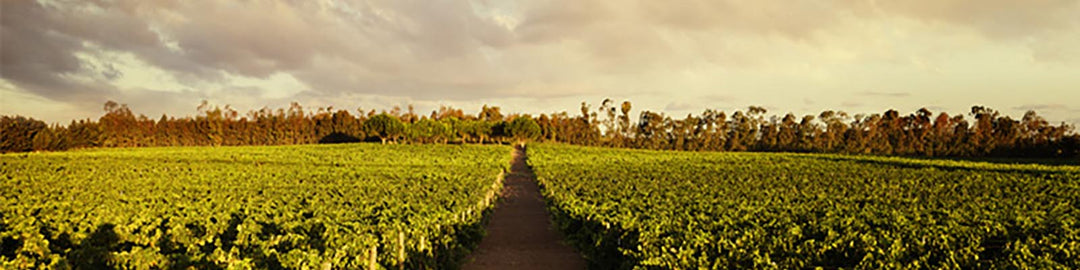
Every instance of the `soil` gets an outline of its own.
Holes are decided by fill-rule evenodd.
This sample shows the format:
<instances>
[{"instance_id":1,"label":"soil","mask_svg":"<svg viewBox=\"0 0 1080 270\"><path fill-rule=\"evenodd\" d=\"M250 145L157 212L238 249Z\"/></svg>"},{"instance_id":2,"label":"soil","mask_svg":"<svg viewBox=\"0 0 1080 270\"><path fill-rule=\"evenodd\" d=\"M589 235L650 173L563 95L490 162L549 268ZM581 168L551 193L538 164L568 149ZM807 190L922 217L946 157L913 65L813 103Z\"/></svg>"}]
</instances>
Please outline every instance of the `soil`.
<instances>
[{"instance_id":1,"label":"soil","mask_svg":"<svg viewBox=\"0 0 1080 270\"><path fill-rule=\"evenodd\" d=\"M575 250L562 243L562 235L556 231L546 210L535 176L525 162L526 156L524 149L519 147L515 150L510 172L506 176L502 193L486 229L487 234L478 247L467 259L463 269L467 270L480 269L506 269L519 270L542 269L586 269L586 262Z\"/></svg>"}]
</instances>

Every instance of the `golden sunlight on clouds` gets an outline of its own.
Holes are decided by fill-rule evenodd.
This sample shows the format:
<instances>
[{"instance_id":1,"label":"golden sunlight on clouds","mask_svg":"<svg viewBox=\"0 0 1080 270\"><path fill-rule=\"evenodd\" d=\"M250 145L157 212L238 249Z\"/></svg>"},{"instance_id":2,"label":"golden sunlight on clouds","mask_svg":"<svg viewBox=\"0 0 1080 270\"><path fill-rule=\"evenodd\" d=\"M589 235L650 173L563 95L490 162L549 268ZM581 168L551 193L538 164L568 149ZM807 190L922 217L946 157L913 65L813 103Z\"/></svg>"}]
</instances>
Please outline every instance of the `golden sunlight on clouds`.
<instances>
[{"instance_id":1,"label":"golden sunlight on clouds","mask_svg":"<svg viewBox=\"0 0 1080 270\"><path fill-rule=\"evenodd\" d=\"M2 41L3 114L21 114L56 122L99 116L104 100L116 100L148 115L191 114L202 99L246 109L282 106L294 100L308 106L384 108L411 103L423 112L444 104L473 110L486 103L531 113L576 110L581 101L596 103L606 97L635 102L635 109L663 110L676 115L711 109L731 110L759 104L777 112L812 113L833 109L859 113L880 112L892 108L908 113L924 106L961 114L973 105L985 105L1016 116L1033 107L1052 121L1080 121L1080 20L1080 1L928 1L578 1L144 1L2 1Z\"/></svg>"}]
</instances>

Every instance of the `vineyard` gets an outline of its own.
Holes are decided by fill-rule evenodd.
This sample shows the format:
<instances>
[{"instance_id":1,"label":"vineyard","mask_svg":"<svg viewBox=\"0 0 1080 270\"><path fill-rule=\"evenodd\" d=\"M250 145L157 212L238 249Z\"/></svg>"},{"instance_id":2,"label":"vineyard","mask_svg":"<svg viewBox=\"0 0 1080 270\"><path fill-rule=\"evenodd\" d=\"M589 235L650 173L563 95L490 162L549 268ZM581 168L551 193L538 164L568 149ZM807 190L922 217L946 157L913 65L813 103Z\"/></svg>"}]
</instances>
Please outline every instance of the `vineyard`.
<instances>
[{"instance_id":1,"label":"vineyard","mask_svg":"<svg viewBox=\"0 0 1080 270\"><path fill-rule=\"evenodd\" d=\"M58 153L0 154L0 268L180 268L413 269L454 268L482 235L481 219L491 206L510 159L510 148L501 146L441 145L384 145L354 144L269 147L191 147L88 150Z\"/></svg>"},{"instance_id":2,"label":"vineyard","mask_svg":"<svg viewBox=\"0 0 1080 270\"><path fill-rule=\"evenodd\" d=\"M557 224L586 257L594 268L711 269L1080 269L1080 166L997 164L979 162L810 154L673 152L594 148L549 144L529 145L529 162L541 184Z\"/></svg>"}]
</instances>

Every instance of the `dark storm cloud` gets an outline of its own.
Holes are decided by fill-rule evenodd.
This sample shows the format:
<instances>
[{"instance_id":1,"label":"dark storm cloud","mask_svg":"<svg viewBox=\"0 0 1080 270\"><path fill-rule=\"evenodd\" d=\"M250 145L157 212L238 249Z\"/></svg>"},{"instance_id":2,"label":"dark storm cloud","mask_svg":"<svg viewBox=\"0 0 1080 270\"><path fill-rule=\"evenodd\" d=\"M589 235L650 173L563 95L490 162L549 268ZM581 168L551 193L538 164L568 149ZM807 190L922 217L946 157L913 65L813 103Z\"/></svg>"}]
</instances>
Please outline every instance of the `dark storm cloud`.
<instances>
[{"instance_id":1,"label":"dark storm cloud","mask_svg":"<svg viewBox=\"0 0 1080 270\"><path fill-rule=\"evenodd\" d=\"M97 87L85 87L66 78L64 75L83 72L83 64L73 53L83 48L83 38L62 32L68 27L61 22L62 16L50 12L44 7L32 1L5 1L0 9L0 24L3 28L0 32L0 38L3 42L0 47L0 73L6 79L19 86L44 97L65 100L78 99L85 96L100 95L102 90Z\"/></svg>"},{"instance_id":2,"label":"dark storm cloud","mask_svg":"<svg viewBox=\"0 0 1080 270\"><path fill-rule=\"evenodd\" d=\"M76 54L100 50L132 53L140 60L184 78L220 82L223 73L260 78L280 72L292 74L319 91L360 91L385 94L475 95L466 92L491 90L490 83L458 79L482 76L489 70L479 49L504 46L509 43L509 31L471 12L469 2L453 1L417 2L407 1L321 3L302 1L59 1L44 3L32 1L5 1L3 9L3 77L23 89L57 101L71 101L85 95L101 95L109 89L89 88L67 75L84 75L109 80L119 75L113 70L87 70Z\"/></svg>"}]
</instances>

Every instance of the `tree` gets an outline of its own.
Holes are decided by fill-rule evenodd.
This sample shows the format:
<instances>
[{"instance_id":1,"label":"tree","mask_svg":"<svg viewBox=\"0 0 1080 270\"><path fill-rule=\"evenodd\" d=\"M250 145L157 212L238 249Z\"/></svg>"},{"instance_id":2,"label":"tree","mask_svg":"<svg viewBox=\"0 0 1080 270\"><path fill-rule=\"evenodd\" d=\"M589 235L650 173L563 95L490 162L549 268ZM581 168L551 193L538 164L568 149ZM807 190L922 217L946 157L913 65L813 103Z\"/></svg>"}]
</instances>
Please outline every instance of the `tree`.
<instances>
[{"instance_id":1,"label":"tree","mask_svg":"<svg viewBox=\"0 0 1080 270\"><path fill-rule=\"evenodd\" d=\"M745 116L742 111L735 111L732 115L727 125L729 128L725 145L725 149L731 151L742 151L747 149L746 138L750 133L752 129L749 117Z\"/></svg>"},{"instance_id":2,"label":"tree","mask_svg":"<svg viewBox=\"0 0 1080 270\"><path fill-rule=\"evenodd\" d=\"M814 140L820 135L820 128L814 123L815 117L812 115L804 115L798 126L796 136L797 137L796 142L798 151L813 151L815 146Z\"/></svg>"},{"instance_id":3,"label":"tree","mask_svg":"<svg viewBox=\"0 0 1080 270\"><path fill-rule=\"evenodd\" d=\"M380 138L384 145L389 140L396 142L397 138L400 137L405 130L404 124L397 118L384 113L373 116L366 121L365 121L363 125L368 134L373 135Z\"/></svg>"},{"instance_id":4,"label":"tree","mask_svg":"<svg viewBox=\"0 0 1080 270\"><path fill-rule=\"evenodd\" d=\"M34 140L37 135L48 129L48 126L42 121L20 116L8 117L10 116L0 117L0 152L24 152L34 150Z\"/></svg>"},{"instance_id":5,"label":"tree","mask_svg":"<svg viewBox=\"0 0 1080 270\"><path fill-rule=\"evenodd\" d=\"M540 127L532 117L525 115L514 118L507 126L506 130L509 136L519 141L532 140L538 138L541 133Z\"/></svg>"},{"instance_id":6,"label":"tree","mask_svg":"<svg viewBox=\"0 0 1080 270\"><path fill-rule=\"evenodd\" d=\"M622 135L627 138L631 136L630 119L629 113L632 107L631 101L624 101L621 105L620 109L621 113L619 120L619 131Z\"/></svg>"},{"instance_id":7,"label":"tree","mask_svg":"<svg viewBox=\"0 0 1080 270\"><path fill-rule=\"evenodd\" d=\"M825 127L826 129L818 141L820 150L830 152L836 152L841 148L842 136L847 131L848 127L844 122L848 117L847 112L827 110L819 114L819 119L825 123Z\"/></svg>"},{"instance_id":8,"label":"tree","mask_svg":"<svg viewBox=\"0 0 1080 270\"><path fill-rule=\"evenodd\" d=\"M921 108L914 114L909 116L908 128L911 132L911 136L909 139L910 150L909 154L932 155L929 141L931 140L930 135L933 129L931 119L934 114L925 108Z\"/></svg>"},{"instance_id":9,"label":"tree","mask_svg":"<svg viewBox=\"0 0 1080 270\"><path fill-rule=\"evenodd\" d=\"M422 143L445 143L451 132L450 127L444 123L427 118L423 118L408 126L408 136L411 141Z\"/></svg>"},{"instance_id":10,"label":"tree","mask_svg":"<svg viewBox=\"0 0 1080 270\"><path fill-rule=\"evenodd\" d=\"M982 106L972 107L970 123L961 113L953 116L943 112L937 115L924 108L905 116L892 109L880 114L850 116L841 111L825 111L816 116L768 115L766 108L755 106L728 115L718 110L706 110L700 114L674 119L661 112L641 111L635 122L630 119L631 103L605 99L597 108L582 101L580 116L564 112L532 116L504 115L499 107L484 106L478 114L467 114L457 109L442 107L427 116L416 115L411 105L406 112L399 106L387 113L358 109L356 115L329 107L307 111L296 102L285 108L250 110L243 118L228 105L218 107L204 101L198 108L199 115L184 117L162 116L157 121L134 113L125 105L110 100L104 105L105 114L98 119L73 121L67 126L53 125L21 116L4 116L0 121L0 151L59 150L90 147L106 147L299 144L336 141L337 137L379 137L384 143L408 136L409 141L421 143L443 143L460 138L462 143L536 139L592 146L624 147L683 150L800 151L854 153L886 155L1047 157L1074 157L1080 154L1080 137L1068 124L1052 125L1032 110L1016 119Z\"/></svg>"},{"instance_id":11,"label":"tree","mask_svg":"<svg viewBox=\"0 0 1080 270\"><path fill-rule=\"evenodd\" d=\"M724 141L726 140L726 134L727 126L725 121L727 117L725 113L719 110L707 109L702 113L700 126L702 130L699 140L702 140L699 144L702 150L718 151L723 150Z\"/></svg>"},{"instance_id":12,"label":"tree","mask_svg":"<svg viewBox=\"0 0 1080 270\"><path fill-rule=\"evenodd\" d=\"M486 122L494 122L503 121L504 117L499 106L492 106L482 105L481 111L478 115L479 119Z\"/></svg>"},{"instance_id":13,"label":"tree","mask_svg":"<svg viewBox=\"0 0 1080 270\"><path fill-rule=\"evenodd\" d=\"M995 110L981 106L973 106L971 109L971 115L975 118L974 129L970 142L973 149L977 155L982 155L989 154L991 149L995 148L994 133L994 125L995 119L1000 115Z\"/></svg>"},{"instance_id":14,"label":"tree","mask_svg":"<svg viewBox=\"0 0 1080 270\"><path fill-rule=\"evenodd\" d=\"M784 116L780 122L779 131L777 141L777 149L783 151L790 151L796 149L795 145L797 141L798 125L796 121L796 115L789 113Z\"/></svg>"},{"instance_id":15,"label":"tree","mask_svg":"<svg viewBox=\"0 0 1080 270\"><path fill-rule=\"evenodd\" d=\"M465 119L465 113L460 109L456 109L451 107L445 106L440 106L437 111L432 111L431 118L435 120L441 120L449 118Z\"/></svg>"},{"instance_id":16,"label":"tree","mask_svg":"<svg viewBox=\"0 0 1080 270\"><path fill-rule=\"evenodd\" d=\"M34 136L32 142L34 151L54 151L67 149L67 137L62 136L67 130L61 126L53 126L55 127L43 129Z\"/></svg>"},{"instance_id":17,"label":"tree","mask_svg":"<svg viewBox=\"0 0 1080 270\"><path fill-rule=\"evenodd\" d=\"M478 143L482 144L493 135L493 128L495 124L491 122L476 120L478 121L467 121L466 120L467 124L466 128L468 136L476 138Z\"/></svg>"},{"instance_id":18,"label":"tree","mask_svg":"<svg viewBox=\"0 0 1080 270\"><path fill-rule=\"evenodd\" d=\"M95 147L100 145L100 140L101 130L99 124L88 120L82 120L78 121L72 121L68 127L68 133L70 137L69 146L73 148L78 148ZM175 144L166 144L169 145L177 145Z\"/></svg>"},{"instance_id":19,"label":"tree","mask_svg":"<svg viewBox=\"0 0 1080 270\"><path fill-rule=\"evenodd\" d=\"M610 143L615 137L617 121L616 116L616 109L614 101L610 99L604 99L601 104L598 110L606 118L599 123L603 126L603 132L605 139Z\"/></svg>"},{"instance_id":20,"label":"tree","mask_svg":"<svg viewBox=\"0 0 1080 270\"><path fill-rule=\"evenodd\" d=\"M457 117L452 116L450 117L442 118L439 122L444 122L450 126L452 131L452 137L460 138L462 143L469 143L472 138L474 134L471 130L474 120L464 120Z\"/></svg>"}]
</instances>

